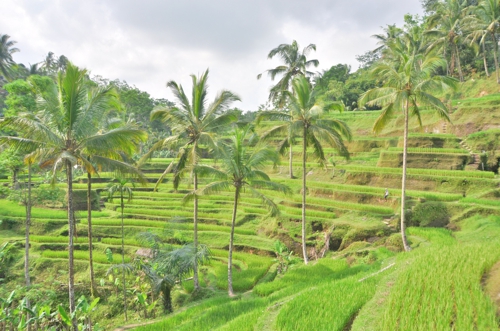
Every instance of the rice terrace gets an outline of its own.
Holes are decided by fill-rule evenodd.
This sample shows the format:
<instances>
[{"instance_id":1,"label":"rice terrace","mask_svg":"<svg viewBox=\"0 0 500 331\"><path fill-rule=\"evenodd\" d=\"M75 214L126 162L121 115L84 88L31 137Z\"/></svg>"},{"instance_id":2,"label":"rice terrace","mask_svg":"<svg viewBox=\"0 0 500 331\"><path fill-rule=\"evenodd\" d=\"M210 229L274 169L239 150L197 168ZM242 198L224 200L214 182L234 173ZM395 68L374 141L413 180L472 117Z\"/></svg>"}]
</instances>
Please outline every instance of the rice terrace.
<instances>
[{"instance_id":1,"label":"rice terrace","mask_svg":"<svg viewBox=\"0 0 500 331\"><path fill-rule=\"evenodd\" d=\"M268 96L257 109L241 110L238 91L210 84L214 71L207 69L195 74L185 72L188 84L165 78L169 99L156 98L126 81L97 77L67 57L50 52L44 60L28 66L17 62L16 30L0 36L0 331L21 330L337 330L341 331L416 330L500 330L500 79L498 44L500 36L500 0L433 0L421 2L424 15L406 14L402 25L385 24L374 37L378 46L357 57L359 69L340 63L316 73L318 44L299 45L296 40L285 40L260 56L271 69L262 68L251 78L268 87Z\"/></svg>"}]
</instances>

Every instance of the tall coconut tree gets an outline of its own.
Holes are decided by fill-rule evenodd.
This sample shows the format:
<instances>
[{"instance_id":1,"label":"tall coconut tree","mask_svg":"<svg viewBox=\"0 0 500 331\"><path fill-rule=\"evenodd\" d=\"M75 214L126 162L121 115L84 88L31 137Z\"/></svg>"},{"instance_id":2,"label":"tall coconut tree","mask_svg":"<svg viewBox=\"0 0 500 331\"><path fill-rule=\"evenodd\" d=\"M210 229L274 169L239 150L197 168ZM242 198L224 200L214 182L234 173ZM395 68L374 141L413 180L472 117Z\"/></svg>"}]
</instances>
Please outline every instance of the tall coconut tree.
<instances>
[{"instance_id":1,"label":"tall coconut tree","mask_svg":"<svg viewBox=\"0 0 500 331\"><path fill-rule=\"evenodd\" d=\"M312 66L317 67L319 63L318 59L307 60L307 57L312 50L316 51L316 44L310 44L301 51L297 42L295 40L290 44L281 44L277 47L271 50L268 56L268 60L278 56L282 59L283 64L266 71L273 81L278 75L282 78L270 90L269 100L275 104L281 109L285 107L286 103L286 95L285 91L290 91L293 78L299 75L308 77L312 77L314 73L306 70ZM279 152L283 154L288 148L289 154L289 174L290 178L294 178L292 165L293 161L293 153L292 149L294 141L293 132L289 131L287 137L280 144ZM257 79L261 78L263 74L258 74Z\"/></svg>"},{"instance_id":2,"label":"tall coconut tree","mask_svg":"<svg viewBox=\"0 0 500 331\"><path fill-rule=\"evenodd\" d=\"M475 39L479 39L481 44L483 45L483 52L486 39L489 38L492 43L492 49L495 66L497 83L500 84L500 76L498 60L498 42L500 31L500 2L497 0L481 0L476 8L475 6L473 13L467 21L467 30L472 32L472 37Z\"/></svg>"},{"instance_id":3,"label":"tall coconut tree","mask_svg":"<svg viewBox=\"0 0 500 331\"><path fill-rule=\"evenodd\" d=\"M449 75L453 75L456 63L460 81L463 81L463 75L461 66L459 46L464 42L464 22L469 10L467 0L445 0L437 2L434 7L435 13L428 18L427 22L430 29L425 32L425 35L430 38L430 43L427 50L432 51L436 49L441 49L445 54L449 52L451 57L448 63L448 71Z\"/></svg>"},{"instance_id":4,"label":"tall coconut tree","mask_svg":"<svg viewBox=\"0 0 500 331\"><path fill-rule=\"evenodd\" d=\"M421 109L432 109L445 120L449 121L447 106L437 97L448 89L454 89L458 86L457 80L451 77L434 75L437 70L446 67L447 63L442 57L421 53L413 48L401 49L393 47L391 60L385 60L377 63L372 70L372 74L384 82L384 86L367 91L361 97L359 102L361 105L380 106L382 110L373 127L374 133L379 133L394 115L400 112L404 118L403 135L404 139L403 156L403 164L400 223L401 233L404 247L406 251L410 250L405 231L405 215L407 156L409 121L410 116L414 116L422 127L421 114Z\"/></svg>"},{"instance_id":5,"label":"tall coconut tree","mask_svg":"<svg viewBox=\"0 0 500 331\"><path fill-rule=\"evenodd\" d=\"M308 261L306 242L306 197L307 193L306 178L306 164L308 147L312 147L314 156L321 164L326 165L327 161L323 149L323 145L326 144L336 149L339 155L349 158L349 154L343 140L351 140L352 136L350 129L344 122L332 117L326 118L326 113L333 110L344 111L344 104L336 102L322 105L317 102L316 95L309 82L304 76L298 76L292 81L293 93L287 92L290 108L290 113L286 114L278 112L265 112L261 116L267 118L284 120L284 124L279 124L273 127L262 135L263 140L271 137L283 135L290 131L294 132L302 137L302 242L303 258L306 265Z\"/></svg>"},{"instance_id":6,"label":"tall coconut tree","mask_svg":"<svg viewBox=\"0 0 500 331\"><path fill-rule=\"evenodd\" d=\"M134 184L130 178L120 177L115 177L108 187L108 195L111 202L116 195L118 195L120 199L121 221L121 244L122 266L122 276L124 304L124 309L125 321L129 320L128 319L127 314L127 307L126 284L125 276L126 274L125 262L124 239L124 209L125 197L129 203L132 200Z\"/></svg>"},{"instance_id":7,"label":"tall coconut tree","mask_svg":"<svg viewBox=\"0 0 500 331\"><path fill-rule=\"evenodd\" d=\"M490 78L490 74L488 66L487 55L487 50L486 46L488 43L487 39L488 33L484 30L480 29L476 31L469 31L469 33L466 37L466 40L470 41L470 46L476 50L476 54L479 53L479 47L482 49L480 50L483 60L483 64L486 76Z\"/></svg>"},{"instance_id":8,"label":"tall coconut tree","mask_svg":"<svg viewBox=\"0 0 500 331\"><path fill-rule=\"evenodd\" d=\"M86 157L88 163L82 164L87 174L87 216L88 232L89 254L89 268L91 288L91 294L94 298L97 292L97 288L95 280L95 275L93 265L93 248L92 211L93 207L92 200L92 180L93 176L99 176L99 169L104 169L115 172L115 174L122 176L126 175L134 178L143 185L147 185L147 180L142 173L136 167L125 162L119 158L127 158L135 153L138 147L137 140L132 139L127 142L122 141L114 147L112 153L107 155L87 154L83 153L81 157ZM125 123L116 118L106 118L106 113L101 113L101 119L98 124L100 134L108 133L114 130L130 129L138 131L138 127L132 122ZM107 110L114 110L113 107ZM145 140L145 133L143 138Z\"/></svg>"},{"instance_id":9,"label":"tall coconut tree","mask_svg":"<svg viewBox=\"0 0 500 331\"><path fill-rule=\"evenodd\" d=\"M157 182L157 186L162 182L165 175L174 170L173 186L177 190L181 179L187 172L192 176L194 192L198 189L198 175L194 170L200 159L203 148L214 149L216 133L221 131L238 119L235 113L226 111L233 102L241 100L238 96L231 91L223 90L218 93L213 101L207 105L207 97L208 87L207 82L209 70L208 69L200 76L191 75L193 87L190 101L182 86L173 81L167 82L167 87L170 88L177 100L177 105L170 107L161 107L154 110L151 114L151 120L159 120L165 123L171 128L173 135L157 142L143 158L144 160L150 157L153 152L163 149L178 150L177 160L169 165ZM199 242L197 229L198 221L198 199L194 196L193 217L193 244L196 250ZM198 271L197 265L193 265L194 273L193 277L195 290L199 289Z\"/></svg>"},{"instance_id":10,"label":"tall coconut tree","mask_svg":"<svg viewBox=\"0 0 500 331\"><path fill-rule=\"evenodd\" d=\"M18 48L13 47L16 41L9 40L10 36L6 34L0 34L0 73L8 80L12 79L12 67L16 65L16 64L12 57L13 53L19 52Z\"/></svg>"},{"instance_id":11,"label":"tall coconut tree","mask_svg":"<svg viewBox=\"0 0 500 331\"><path fill-rule=\"evenodd\" d=\"M128 146L128 144L137 144L146 138L146 134L134 126L128 125L102 133L98 122L109 108L117 107L116 94L112 88L106 87L90 88L87 79L87 71L68 63L66 71L58 73L57 80L57 87L50 93L39 94L40 104L40 111L36 114L25 114L5 119L3 125L10 128L15 128L19 135L15 137L6 137L13 145L21 149L30 151L35 147L34 158L41 161L41 167L52 167L54 176L59 170L64 169L66 174L67 197L69 270L68 274L70 313L75 312L74 264L74 236L75 226L73 204L73 166L79 163L88 170L95 169L94 165L88 161L88 155L98 156L101 161L120 167L129 168L126 164L120 161L121 146ZM77 329L77 322L74 318L72 328Z\"/></svg>"},{"instance_id":12,"label":"tall coconut tree","mask_svg":"<svg viewBox=\"0 0 500 331\"><path fill-rule=\"evenodd\" d=\"M402 29L397 27L394 23L393 25L388 25L384 28L382 28L384 32L384 33L372 35L373 38L377 40L377 43L378 47L371 52L374 53L383 52L393 41L399 37L402 32Z\"/></svg>"},{"instance_id":13,"label":"tall coconut tree","mask_svg":"<svg viewBox=\"0 0 500 331\"><path fill-rule=\"evenodd\" d=\"M220 163L220 171L211 167L198 165L197 168L198 173L214 176L216 180L193 194L187 196L188 199L200 195L208 195L225 191L234 190L233 211L232 216L228 258L228 295L234 297L232 267L232 259L234 243L234 231L240 197L242 192L247 191L256 197L261 199L261 203L270 210L271 216L276 216L279 212L277 205L269 198L259 191L259 189L275 190L284 193L291 192L287 186L277 183L272 182L267 174L261 170L266 166L278 162L278 156L276 152L270 149L259 146L253 146L257 137L252 133L251 126L247 126L243 128L236 128L233 134L229 137L229 141L225 143L221 143L218 149Z\"/></svg>"}]
</instances>

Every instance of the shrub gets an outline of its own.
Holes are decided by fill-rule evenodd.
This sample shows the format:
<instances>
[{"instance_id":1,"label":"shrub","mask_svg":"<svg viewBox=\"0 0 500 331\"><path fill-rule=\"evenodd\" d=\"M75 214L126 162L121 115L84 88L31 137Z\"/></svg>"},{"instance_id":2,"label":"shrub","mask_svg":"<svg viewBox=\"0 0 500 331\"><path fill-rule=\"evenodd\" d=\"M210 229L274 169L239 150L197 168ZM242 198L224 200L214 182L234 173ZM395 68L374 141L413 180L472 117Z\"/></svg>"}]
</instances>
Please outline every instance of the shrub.
<instances>
[{"instance_id":1,"label":"shrub","mask_svg":"<svg viewBox=\"0 0 500 331\"><path fill-rule=\"evenodd\" d=\"M450 215L448 209L446 205L440 202L426 202L417 204L409 216L409 225L419 226L424 227L443 227L448 224L450 219Z\"/></svg>"}]
</instances>

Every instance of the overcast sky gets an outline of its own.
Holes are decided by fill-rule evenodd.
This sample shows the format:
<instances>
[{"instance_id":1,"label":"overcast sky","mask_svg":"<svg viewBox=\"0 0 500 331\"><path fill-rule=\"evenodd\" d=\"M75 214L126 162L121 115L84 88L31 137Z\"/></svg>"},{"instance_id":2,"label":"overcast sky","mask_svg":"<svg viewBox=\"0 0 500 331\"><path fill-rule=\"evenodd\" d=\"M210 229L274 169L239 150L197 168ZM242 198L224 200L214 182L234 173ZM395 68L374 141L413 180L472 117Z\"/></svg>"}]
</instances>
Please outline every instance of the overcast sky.
<instances>
[{"instance_id":1,"label":"overcast sky","mask_svg":"<svg viewBox=\"0 0 500 331\"><path fill-rule=\"evenodd\" d=\"M355 56L375 48L375 40L369 36L381 32L381 27L390 24L402 25L404 13L422 14L420 0L171 0L2 0L0 15L0 34L9 34L21 51L13 55L16 62L27 64L42 61L49 51L66 56L75 64L105 78L124 80L157 98L174 99L164 85L170 80L179 81L190 94L191 87L190 74L200 74L209 67L209 101L220 89L228 89L238 94L243 101L234 105L245 110L254 110L267 100L269 88L273 83L266 75L257 81L256 75L279 64L279 60L268 60L267 55L273 47L296 40L302 48L311 43L317 44L317 51L310 54L309 59L318 59L321 65L312 71L326 70L337 63L348 63L355 71L358 66Z\"/></svg>"}]
</instances>

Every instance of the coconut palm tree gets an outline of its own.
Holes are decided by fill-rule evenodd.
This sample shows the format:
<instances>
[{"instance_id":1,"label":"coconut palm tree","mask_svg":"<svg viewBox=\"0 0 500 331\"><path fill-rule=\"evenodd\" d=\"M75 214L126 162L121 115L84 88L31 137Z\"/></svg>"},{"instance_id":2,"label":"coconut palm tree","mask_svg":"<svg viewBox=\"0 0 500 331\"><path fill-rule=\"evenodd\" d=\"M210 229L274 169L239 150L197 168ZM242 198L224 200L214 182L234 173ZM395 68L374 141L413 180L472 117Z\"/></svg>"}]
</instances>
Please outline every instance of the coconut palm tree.
<instances>
[{"instance_id":1,"label":"coconut palm tree","mask_svg":"<svg viewBox=\"0 0 500 331\"><path fill-rule=\"evenodd\" d=\"M267 174L260 170L271 163L278 163L278 156L276 152L270 149L260 146L252 147L257 138L251 131L251 126L247 126L243 128L236 128L234 132L230 137L230 141L226 143L221 143L218 149L221 171L208 166L198 165L196 169L198 173L214 176L216 180L193 194L189 195L185 198L189 199L198 195L202 196L229 190L234 190L234 200L231 227L228 258L228 290L229 296L234 296L232 277L232 258L234 243L234 231L240 197L242 192L247 191L251 193L256 197L260 198L263 205L269 209L272 216L278 215L279 211L277 206L274 202L259 191L259 189L265 189L278 191L284 193L290 193L288 186L272 182Z\"/></svg>"},{"instance_id":2,"label":"coconut palm tree","mask_svg":"<svg viewBox=\"0 0 500 331\"><path fill-rule=\"evenodd\" d=\"M446 0L435 3L435 13L429 17L427 21L430 29L424 34L432 40L428 47L429 52L439 48L445 53L449 51L451 55L448 68L448 74L453 75L455 63L456 64L460 81L463 81L463 76L460 59L459 45L463 43L464 18L468 15L469 7L466 0Z\"/></svg>"},{"instance_id":3,"label":"coconut palm tree","mask_svg":"<svg viewBox=\"0 0 500 331\"><path fill-rule=\"evenodd\" d=\"M466 40L470 40L470 44L468 44L476 50L476 54L480 52L479 51L478 46L481 47L481 53L483 60L483 64L486 76L490 78L490 73L488 68L487 53L486 44L488 43L487 40L488 33L484 30L481 29L477 31L472 31L466 36Z\"/></svg>"},{"instance_id":4,"label":"coconut palm tree","mask_svg":"<svg viewBox=\"0 0 500 331\"><path fill-rule=\"evenodd\" d=\"M278 55L283 60L284 64L272 69L266 71L272 80L281 75L281 79L270 90L269 100L274 103L280 108L284 108L286 103L286 96L284 91L290 91L292 81L295 76L300 75L310 77L314 75L314 73L306 70L312 66L317 67L319 63L318 59L307 60L307 57L312 50L316 51L316 44L310 44L300 52L298 43L294 40L291 44L281 44L277 47L271 50L268 56L268 60ZM294 178L292 165L293 161L293 154L292 147L294 143L294 139L293 132L289 132L286 138L280 144L279 153L284 154L288 148L289 154L289 174L290 178ZM263 74L258 74L257 79L261 78Z\"/></svg>"},{"instance_id":5,"label":"coconut palm tree","mask_svg":"<svg viewBox=\"0 0 500 331\"><path fill-rule=\"evenodd\" d=\"M447 106L436 96L448 89L453 89L457 87L457 80L452 77L433 75L437 70L446 66L446 61L441 57L420 53L414 48L401 49L393 47L391 60L384 60L376 64L372 71L373 75L383 80L385 86L368 90L361 97L359 102L361 105L380 106L382 110L373 127L374 132L379 133L394 114L402 111L404 118L403 138L404 136L401 208L401 233L404 247L406 251L410 250L405 233L405 205L407 158L408 123L410 115L416 117L421 127L422 123L420 112L422 108L435 110L443 119L449 121ZM397 62L392 60L398 58Z\"/></svg>"},{"instance_id":6,"label":"coconut palm tree","mask_svg":"<svg viewBox=\"0 0 500 331\"><path fill-rule=\"evenodd\" d=\"M471 16L467 21L467 30L472 31L472 35L473 39L479 39L481 44L483 45L483 52L486 38L490 37L493 46L492 49L495 66L497 83L500 84L500 76L498 60L498 40L500 32L500 2L497 0L481 0Z\"/></svg>"},{"instance_id":7,"label":"coconut palm tree","mask_svg":"<svg viewBox=\"0 0 500 331\"><path fill-rule=\"evenodd\" d=\"M94 298L97 291L97 287L95 281L93 262L93 251L92 212L92 176L99 176L98 168L103 168L114 171L115 173L123 176L124 174L135 177L141 184L146 185L147 181L143 174L134 166L119 160L121 158L130 156L137 151L138 145L132 140L125 142L120 142L120 145L115 146L114 150L119 153L112 160L108 157L95 154L82 155L87 158L87 163L83 165L87 174L87 216L88 232L89 254L89 268L91 288L91 294ZM123 123L120 119L114 118L109 119L105 117L105 112L98 124L100 129L101 134L109 132L113 130L121 130L124 125L130 128L137 128L133 122Z\"/></svg>"},{"instance_id":8,"label":"coconut palm tree","mask_svg":"<svg viewBox=\"0 0 500 331\"><path fill-rule=\"evenodd\" d=\"M387 25L385 28L381 28L384 30L384 34L376 34L371 36L376 39L378 47L371 52L374 53L383 52L388 46L390 44L396 39L399 37L402 32L402 29L398 28L395 24L391 25Z\"/></svg>"},{"instance_id":9,"label":"coconut palm tree","mask_svg":"<svg viewBox=\"0 0 500 331\"><path fill-rule=\"evenodd\" d=\"M12 67L16 65L16 64L12 58L13 53L19 52L18 48L13 47L16 41L9 41L10 36L6 34L0 34L0 73L8 80L12 79Z\"/></svg>"},{"instance_id":10,"label":"coconut palm tree","mask_svg":"<svg viewBox=\"0 0 500 331\"><path fill-rule=\"evenodd\" d=\"M131 202L133 195L133 189L135 186L130 178L120 177L115 177L108 187L108 193L109 199L112 203L114 195L118 194L120 199L121 219L121 244L122 266L126 265L125 264L124 254L124 199L127 198L127 202ZM128 321L127 314L127 298L126 293L125 268L122 268L123 286L124 305L124 309L125 321Z\"/></svg>"},{"instance_id":11,"label":"coconut palm tree","mask_svg":"<svg viewBox=\"0 0 500 331\"><path fill-rule=\"evenodd\" d=\"M307 190L306 181L306 171L307 151L309 146L313 146L313 153L322 165L326 166L327 161L323 149L323 144L325 143L336 149L340 155L348 158L349 154L344 144L344 139L351 140L352 135L348 126L342 121L333 118L325 119L324 116L326 112L336 110L343 111L344 107L342 103L335 102L322 105L317 103L315 91L312 90L309 81L303 76L298 76L292 81L293 93L287 92L290 108L290 114L285 114L277 112L273 112L263 113L261 116L273 119L280 119L286 122L273 127L262 135L262 139L287 134L290 130L302 136L302 230L302 245L304 261L307 265L308 261L306 246L306 194Z\"/></svg>"},{"instance_id":12,"label":"coconut palm tree","mask_svg":"<svg viewBox=\"0 0 500 331\"><path fill-rule=\"evenodd\" d=\"M4 119L3 126L15 129L20 136L14 137L3 137L20 150L30 152L35 149L34 155L35 159L40 160L41 167L52 167L55 181L55 174L63 167L66 172L68 228L69 243L68 247L69 263L69 300L71 313L75 312L74 263L74 234L75 226L73 204L73 166L79 163L87 170L94 173L96 169L92 163L88 161L88 156L93 154L94 160L98 159L100 164L111 165L119 169L130 169L128 165L120 161L121 157L122 146L137 144L146 139L146 134L134 126L127 125L105 132L100 131L99 121L110 108L118 107L116 94L111 87L100 87L90 88L87 79L87 71L68 63L66 71L58 73L57 80L57 87L52 92L39 95L39 102L40 111L36 114L26 114ZM73 319L73 328L77 330L77 320Z\"/></svg>"},{"instance_id":13,"label":"coconut palm tree","mask_svg":"<svg viewBox=\"0 0 500 331\"><path fill-rule=\"evenodd\" d=\"M156 187L162 182L165 175L174 170L174 189L178 188L181 179L186 173L190 173L193 179L193 191L198 190L198 175L194 170L200 159L202 148L213 148L215 144L215 135L232 123L237 120L237 114L230 112L225 112L232 103L241 99L229 90L223 90L217 94L213 102L207 105L207 93L208 89L207 82L209 72L208 68L199 78L191 74L193 84L191 102L186 95L182 86L173 81L167 82L167 87L171 89L178 102L178 106L156 108L151 114L151 120L159 120L165 123L171 128L173 135L155 143L149 152L143 157L141 162L150 157L153 152L166 148L178 150L177 161L171 163L160 177ZM198 221L198 199L194 196L193 217L194 238L193 243L196 250L198 243L197 225ZM194 286L195 290L199 289L198 273L197 266L194 264Z\"/></svg>"},{"instance_id":14,"label":"coconut palm tree","mask_svg":"<svg viewBox=\"0 0 500 331\"><path fill-rule=\"evenodd\" d=\"M271 101L278 102L279 106L283 107L286 101L283 91L289 91L291 87L291 82L295 76L300 75L310 77L314 75L314 73L306 70L307 68L312 66L316 67L320 64L317 59L307 60L307 57L312 50L316 51L316 44L310 44L300 52L298 44L294 39L291 44L281 44L277 47L271 50L268 55L268 60L278 56L283 60L284 64L272 69L265 70L273 81L277 76L281 76L281 78L276 85L271 88L269 98ZM263 74L258 74L257 79L261 78Z\"/></svg>"}]
</instances>

